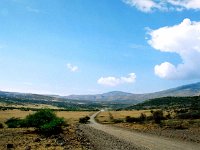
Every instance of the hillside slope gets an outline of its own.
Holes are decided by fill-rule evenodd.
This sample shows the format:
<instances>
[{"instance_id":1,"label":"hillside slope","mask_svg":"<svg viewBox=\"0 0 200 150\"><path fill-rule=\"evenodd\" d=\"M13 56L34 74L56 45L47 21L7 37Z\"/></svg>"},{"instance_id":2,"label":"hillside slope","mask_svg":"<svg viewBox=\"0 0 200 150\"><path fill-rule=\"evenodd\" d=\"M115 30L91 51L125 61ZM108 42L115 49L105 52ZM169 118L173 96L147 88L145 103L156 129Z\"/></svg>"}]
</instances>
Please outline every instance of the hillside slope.
<instances>
[{"instance_id":1,"label":"hillside slope","mask_svg":"<svg viewBox=\"0 0 200 150\"><path fill-rule=\"evenodd\" d=\"M94 95L71 95L64 98L71 99L80 100L99 101L108 101L123 102L121 101L135 103L149 99L157 98L161 97L174 96L178 97L191 96L196 96L200 95L200 82L196 83L185 85L170 89L153 93L139 94L126 93L124 92L119 91L115 91L107 93Z\"/></svg>"},{"instance_id":2,"label":"hillside slope","mask_svg":"<svg viewBox=\"0 0 200 150\"><path fill-rule=\"evenodd\" d=\"M118 103L135 104L141 102L145 100L157 98L170 96L175 97L173 96L179 97L192 96L196 96L200 95L200 82L197 83L185 85L170 89L153 93L139 94L135 94L118 91L115 91L102 94L90 95L72 95L68 96L48 95L44 95L34 94L24 93L6 92L0 91L0 97L3 98L15 98L23 100L28 100L35 101L33 100L39 101L43 101L62 102L74 102L76 103L81 102L88 103L95 102L100 103L98 102L114 103Z\"/></svg>"}]
</instances>

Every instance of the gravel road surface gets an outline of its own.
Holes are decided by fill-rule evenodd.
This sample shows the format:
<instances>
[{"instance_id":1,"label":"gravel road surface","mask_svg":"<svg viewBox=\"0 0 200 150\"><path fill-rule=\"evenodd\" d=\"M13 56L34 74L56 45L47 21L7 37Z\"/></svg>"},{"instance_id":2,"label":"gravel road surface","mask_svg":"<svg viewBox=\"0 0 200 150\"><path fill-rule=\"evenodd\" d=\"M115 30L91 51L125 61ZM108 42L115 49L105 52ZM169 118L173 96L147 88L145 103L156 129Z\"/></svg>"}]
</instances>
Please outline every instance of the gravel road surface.
<instances>
[{"instance_id":1,"label":"gravel road surface","mask_svg":"<svg viewBox=\"0 0 200 150\"><path fill-rule=\"evenodd\" d=\"M159 136L142 133L131 131L121 128L119 128L107 125L103 125L96 122L94 118L100 112L98 112L93 115L92 115L90 120L90 124L84 125L80 125L79 127L94 146L94 150L147 150L200 150L200 144L179 141L174 139L167 138Z\"/></svg>"}]
</instances>

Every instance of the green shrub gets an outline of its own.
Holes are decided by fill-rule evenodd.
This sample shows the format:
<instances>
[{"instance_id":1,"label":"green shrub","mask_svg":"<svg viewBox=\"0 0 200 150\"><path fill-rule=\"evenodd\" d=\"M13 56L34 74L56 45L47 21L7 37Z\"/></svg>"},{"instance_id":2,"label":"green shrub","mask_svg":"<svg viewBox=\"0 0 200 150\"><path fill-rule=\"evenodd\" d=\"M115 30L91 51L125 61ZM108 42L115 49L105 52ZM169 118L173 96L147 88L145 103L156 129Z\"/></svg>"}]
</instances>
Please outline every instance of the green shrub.
<instances>
[{"instance_id":1,"label":"green shrub","mask_svg":"<svg viewBox=\"0 0 200 150\"><path fill-rule=\"evenodd\" d=\"M79 119L79 123L83 123L84 124L88 123L88 122L90 118L91 117L85 116L87 117L83 117Z\"/></svg>"},{"instance_id":2,"label":"green shrub","mask_svg":"<svg viewBox=\"0 0 200 150\"><path fill-rule=\"evenodd\" d=\"M15 128L20 127L21 121L21 119L13 117L9 119L4 123L9 127L7 128Z\"/></svg>"},{"instance_id":3,"label":"green shrub","mask_svg":"<svg viewBox=\"0 0 200 150\"><path fill-rule=\"evenodd\" d=\"M45 124L46 124L52 121L53 120L58 118L54 112L52 110L48 109L42 109L33 114L28 115L25 119L23 123L23 126L30 127L34 127L39 128Z\"/></svg>"},{"instance_id":4,"label":"green shrub","mask_svg":"<svg viewBox=\"0 0 200 150\"><path fill-rule=\"evenodd\" d=\"M55 113L52 110L48 109L42 109L33 114L28 115L25 119L21 121L21 126L26 127L34 127L41 133L45 135L49 135L56 134L62 131L62 126L65 123L63 118L61 118L57 117Z\"/></svg>"},{"instance_id":5,"label":"green shrub","mask_svg":"<svg viewBox=\"0 0 200 150\"><path fill-rule=\"evenodd\" d=\"M57 118L55 119L50 122L43 125L39 128L39 131L43 134L48 135L57 134L61 132L62 132L62 125L64 125L64 119L62 118Z\"/></svg>"}]
</instances>

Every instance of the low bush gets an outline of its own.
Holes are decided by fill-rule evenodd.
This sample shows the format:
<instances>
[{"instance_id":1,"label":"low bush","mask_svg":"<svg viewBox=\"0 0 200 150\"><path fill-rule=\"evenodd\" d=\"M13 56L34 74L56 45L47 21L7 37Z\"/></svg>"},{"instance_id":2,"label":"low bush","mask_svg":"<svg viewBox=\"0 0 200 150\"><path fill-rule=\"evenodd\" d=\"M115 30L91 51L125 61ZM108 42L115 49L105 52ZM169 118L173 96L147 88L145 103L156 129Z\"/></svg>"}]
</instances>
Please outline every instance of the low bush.
<instances>
[{"instance_id":1,"label":"low bush","mask_svg":"<svg viewBox=\"0 0 200 150\"><path fill-rule=\"evenodd\" d=\"M88 123L88 122L90 118L91 117L85 116L87 117L83 117L79 119L79 123L83 123L84 124Z\"/></svg>"},{"instance_id":2,"label":"low bush","mask_svg":"<svg viewBox=\"0 0 200 150\"><path fill-rule=\"evenodd\" d=\"M152 115L151 116L147 116L146 119L146 121L150 121L154 120L154 119Z\"/></svg>"},{"instance_id":3,"label":"low bush","mask_svg":"<svg viewBox=\"0 0 200 150\"><path fill-rule=\"evenodd\" d=\"M0 125L0 129L4 128L4 126L1 122Z\"/></svg>"},{"instance_id":4,"label":"low bush","mask_svg":"<svg viewBox=\"0 0 200 150\"><path fill-rule=\"evenodd\" d=\"M138 123L142 123L147 120L147 116L143 113L141 113L141 114L138 118L134 117L127 116L125 119L126 122L131 123L135 123L133 122Z\"/></svg>"},{"instance_id":5,"label":"low bush","mask_svg":"<svg viewBox=\"0 0 200 150\"><path fill-rule=\"evenodd\" d=\"M140 118L138 118L127 116L125 119L125 121L129 123L140 122Z\"/></svg>"},{"instance_id":6,"label":"low bush","mask_svg":"<svg viewBox=\"0 0 200 150\"><path fill-rule=\"evenodd\" d=\"M28 115L25 119L23 123L24 126L29 127L34 127L39 128L45 124L47 124L54 120L55 119L57 119L58 118L54 112L52 110L48 109L42 109L33 114Z\"/></svg>"},{"instance_id":7,"label":"low bush","mask_svg":"<svg viewBox=\"0 0 200 150\"><path fill-rule=\"evenodd\" d=\"M125 121L122 119L113 119L113 121L112 119L113 123L121 123Z\"/></svg>"},{"instance_id":8,"label":"low bush","mask_svg":"<svg viewBox=\"0 0 200 150\"><path fill-rule=\"evenodd\" d=\"M52 110L48 109L42 109L37 112L33 114L27 116L21 123L22 126L27 127L33 127L37 128L37 130L41 133L46 135L50 135L58 133L62 131L62 125L66 124L65 123L63 118L61 118L57 117L55 113Z\"/></svg>"},{"instance_id":9,"label":"low bush","mask_svg":"<svg viewBox=\"0 0 200 150\"><path fill-rule=\"evenodd\" d=\"M182 119L200 119L200 112L189 112L187 113L183 113L177 114L177 118Z\"/></svg>"},{"instance_id":10,"label":"low bush","mask_svg":"<svg viewBox=\"0 0 200 150\"><path fill-rule=\"evenodd\" d=\"M162 119L163 120L164 120L163 111L159 110L153 112L153 116L155 123L160 124Z\"/></svg>"},{"instance_id":11,"label":"low bush","mask_svg":"<svg viewBox=\"0 0 200 150\"><path fill-rule=\"evenodd\" d=\"M9 119L4 123L9 127L7 128L15 128L20 127L20 125L22 120L18 118L13 117Z\"/></svg>"},{"instance_id":12,"label":"low bush","mask_svg":"<svg viewBox=\"0 0 200 150\"><path fill-rule=\"evenodd\" d=\"M139 116L139 121L142 122L146 121L147 116L145 115L147 114L141 113L140 118Z\"/></svg>"},{"instance_id":13,"label":"low bush","mask_svg":"<svg viewBox=\"0 0 200 150\"><path fill-rule=\"evenodd\" d=\"M64 125L64 119L62 118L57 118L55 119L50 122L43 125L39 128L39 131L43 134L48 135L57 134L61 132L62 132L62 125Z\"/></svg>"},{"instance_id":14,"label":"low bush","mask_svg":"<svg viewBox=\"0 0 200 150\"><path fill-rule=\"evenodd\" d=\"M52 110L48 109L42 109L33 114L28 115L25 119L13 118L8 119L5 123L7 124L9 128L26 127L35 127L39 132L40 133L45 135L49 135L56 134L62 132L62 126L65 125L66 125L64 119L62 118L57 117L55 113Z\"/></svg>"}]
</instances>

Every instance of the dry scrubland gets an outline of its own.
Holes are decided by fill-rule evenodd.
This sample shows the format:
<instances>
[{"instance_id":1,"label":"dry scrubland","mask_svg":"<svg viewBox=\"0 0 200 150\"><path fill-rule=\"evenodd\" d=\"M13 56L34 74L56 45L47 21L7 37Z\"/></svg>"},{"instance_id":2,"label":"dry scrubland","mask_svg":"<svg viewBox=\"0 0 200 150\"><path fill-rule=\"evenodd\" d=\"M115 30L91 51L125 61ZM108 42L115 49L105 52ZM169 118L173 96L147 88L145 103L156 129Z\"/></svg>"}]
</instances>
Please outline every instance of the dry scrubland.
<instances>
[{"instance_id":1,"label":"dry scrubland","mask_svg":"<svg viewBox=\"0 0 200 150\"><path fill-rule=\"evenodd\" d=\"M63 117L67 122L67 123L71 124L76 123L80 120L78 119L82 117L88 116L94 113L95 112L83 111L59 111L55 113L59 116L57 117ZM15 109L13 110L6 110L4 111L0 110L0 123L2 123L6 121L8 119L13 117L20 118L24 118L29 114L31 114L35 112L33 111L23 111Z\"/></svg>"},{"instance_id":2,"label":"dry scrubland","mask_svg":"<svg viewBox=\"0 0 200 150\"><path fill-rule=\"evenodd\" d=\"M63 109L61 107L51 106L53 105L41 104L25 104L27 103L21 104L12 104L1 102L0 103L1 108L2 107L6 107L21 108L28 108L39 109L43 108L56 109Z\"/></svg>"},{"instance_id":3,"label":"dry scrubland","mask_svg":"<svg viewBox=\"0 0 200 150\"><path fill-rule=\"evenodd\" d=\"M56 113L58 116L59 117L64 117L67 121L69 124L78 123L79 119L79 118L92 115L94 112L86 111L79 111L81 112L77 111L67 111L69 112L65 111L60 111Z\"/></svg>"},{"instance_id":4,"label":"dry scrubland","mask_svg":"<svg viewBox=\"0 0 200 150\"><path fill-rule=\"evenodd\" d=\"M127 117L125 116L135 117L139 117L141 113L143 113L147 115L147 116L151 115L151 114L150 110L140 110L136 111L104 111L99 114L98 115L96 118L96 119L98 122L106 124L107 123L111 123L112 121L112 119L123 119Z\"/></svg>"},{"instance_id":5,"label":"dry scrubland","mask_svg":"<svg viewBox=\"0 0 200 150\"><path fill-rule=\"evenodd\" d=\"M129 123L125 121L127 116L133 117L137 118L140 117L141 113L145 114L147 117L152 115L151 111L149 110L135 110L131 111L104 111L98 114L96 118L96 120L100 123L107 124L111 124L114 126L119 127L126 128L129 130L134 130L139 132L143 132L147 133L154 134L161 136L161 135L167 137L179 139L193 142L200 143L200 119L172 119L163 120L161 124L157 124L153 121L152 121ZM175 114L172 110L171 112L171 116L172 118L176 115ZM165 117L167 115L169 111L165 111L163 113ZM115 120L121 120L119 123L115 122Z\"/></svg>"},{"instance_id":6,"label":"dry scrubland","mask_svg":"<svg viewBox=\"0 0 200 150\"><path fill-rule=\"evenodd\" d=\"M15 149L20 150L39 149L37 150L49 149L53 149L57 150L62 149L70 149L81 150L88 146L90 147L90 143L85 136L82 131L78 129L76 125L81 117L89 116L96 112L82 111L57 111L56 113L58 117L63 117L70 126L64 128L64 133L59 134L58 136L44 137L35 132L34 128L6 128L4 123L4 128L0 130L0 149L6 149L6 145L10 143L14 145ZM128 123L125 118L128 116L137 118L140 117L141 113L146 115L147 117L152 116L152 112L149 110L134 110L132 111L106 111L100 112L96 118L97 121L104 124L112 124L113 126L125 128L129 130L135 130L139 132L143 132L153 134L161 135L167 137L200 143L200 119L190 120L171 119L163 120L162 123L164 125L157 124L153 121L137 122ZM24 118L28 115L34 113L34 111L23 111L16 109L12 110L0 110L0 123L4 122L8 119L13 117L20 118ZM187 128L178 129L172 128L177 125L177 124ZM172 110L170 113L172 117L176 116ZM164 116L166 116L170 111L164 111ZM114 120L120 120L120 122L114 122Z\"/></svg>"},{"instance_id":7,"label":"dry scrubland","mask_svg":"<svg viewBox=\"0 0 200 150\"><path fill-rule=\"evenodd\" d=\"M47 137L41 136L36 133L34 129L30 128L29 129L23 128L8 128L0 129L0 150L6 150L7 144L13 144L14 148L10 149L11 150L13 149L18 150L62 150L66 149L77 150L83 150L84 148L81 140L79 139L81 138L78 134L76 126L70 126L65 129L64 129L63 133L55 136Z\"/></svg>"},{"instance_id":8,"label":"dry scrubland","mask_svg":"<svg viewBox=\"0 0 200 150\"><path fill-rule=\"evenodd\" d=\"M89 112L85 111L81 112L65 111L58 111L56 113L58 117L63 117L69 125L70 126L63 127L63 133L60 134L55 136L47 137L42 136L37 133L34 128L7 128L5 124L4 124L4 128L0 129L0 150L8 149L7 148L7 144L12 144L16 150L28 150L33 149L42 150L46 149L51 150L56 150L71 149L80 150L84 149L84 143L88 143L86 142L88 141L84 142L85 138L80 136L81 135L81 131L79 131L76 125L81 117L89 116L90 115L95 112ZM28 115L34 113L34 111L23 111L15 109L14 110L10 110L0 111L0 123L3 123L8 119L13 117L20 118L24 118Z\"/></svg>"}]
</instances>

